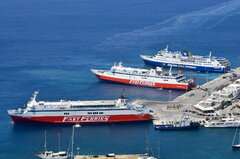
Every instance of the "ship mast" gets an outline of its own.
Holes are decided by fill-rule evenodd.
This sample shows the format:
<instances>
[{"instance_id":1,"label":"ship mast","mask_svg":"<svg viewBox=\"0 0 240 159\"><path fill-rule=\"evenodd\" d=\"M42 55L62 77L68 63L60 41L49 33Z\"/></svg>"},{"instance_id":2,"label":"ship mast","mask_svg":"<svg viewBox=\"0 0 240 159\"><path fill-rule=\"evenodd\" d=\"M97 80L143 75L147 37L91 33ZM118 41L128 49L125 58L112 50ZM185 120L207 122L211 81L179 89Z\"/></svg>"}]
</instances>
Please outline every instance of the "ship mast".
<instances>
[{"instance_id":1,"label":"ship mast","mask_svg":"<svg viewBox=\"0 0 240 159\"><path fill-rule=\"evenodd\" d=\"M232 147L233 146L235 141L238 130L238 128L237 126L235 133L232 143Z\"/></svg>"},{"instance_id":2,"label":"ship mast","mask_svg":"<svg viewBox=\"0 0 240 159\"><path fill-rule=\"evenodd\" d=\"M209 55L209 59L211 59L212 55L212 51L210 51Z\"/></svg>"}]
</instances>

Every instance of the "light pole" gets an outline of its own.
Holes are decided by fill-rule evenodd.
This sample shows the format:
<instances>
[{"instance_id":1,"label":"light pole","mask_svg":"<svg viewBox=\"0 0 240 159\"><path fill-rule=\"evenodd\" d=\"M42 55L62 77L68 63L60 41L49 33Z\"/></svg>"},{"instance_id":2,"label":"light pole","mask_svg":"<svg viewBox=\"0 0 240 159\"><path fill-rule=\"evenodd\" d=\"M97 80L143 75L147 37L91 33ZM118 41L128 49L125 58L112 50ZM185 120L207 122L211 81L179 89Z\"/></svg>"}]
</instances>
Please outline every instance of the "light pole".
<instances>
[{"instance_id":1,"label":"light pole","mask_svg":"<svg viewBox=\"0 0 240 159\"><path fill-rule=\"evenodd\" d=\"M74 159L74 154L73 150L74 144L74 128L78 128L82 126L78 124L77 124L73 126L72 135L72 148L71 155L71 159Z\"/></svg>"}]
</instances>

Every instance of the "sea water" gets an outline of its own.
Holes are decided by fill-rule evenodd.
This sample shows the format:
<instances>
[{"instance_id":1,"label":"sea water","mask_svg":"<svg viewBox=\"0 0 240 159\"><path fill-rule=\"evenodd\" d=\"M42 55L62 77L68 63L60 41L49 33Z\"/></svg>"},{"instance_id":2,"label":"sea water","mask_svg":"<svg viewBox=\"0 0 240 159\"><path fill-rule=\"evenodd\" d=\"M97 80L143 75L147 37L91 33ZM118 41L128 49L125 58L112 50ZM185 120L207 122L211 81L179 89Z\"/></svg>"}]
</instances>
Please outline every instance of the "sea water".
<instances>
[{"instance_id":1,"label":"sea water","mask_svg":"<svg viewBox=\"0 0 240 159\"><path fill-rule=\"evenodd\" d=\"M111 83L101 82L89 71L93 68L109 69L114 62L121 61L127 66L145 68L152 68L149 66L145 66L139 56L141 54L153 55L168 44L170 50L177 51L188 49L194 54L207 55L212 49L212 55L227 57L230 61L233 69L239 66L240 34L239 26L240 0L184 0L180 1L176 0L120 0L26 0L1 0L0 5L0 114L0 159L24 159L37 158L33 155L44 150L44 131L47 131L48 149L58 151L58 134L61 134L61 150L67 150L72 131L72 126L42 125L14 125L7 113L8 109L23 108L35 90L40 90L37 100L54 101L62 99L71 100L88 100L117 99L122 92L129 100L140 99L150 99L169 100L170 94L174 98L184 93L184 91L173 91ZM155 130L151 122L141 122L139 123L132 123L85 125L75 130L75 153L77 153L76 147L80 147L79 154L102 154L109 153L124 154L147 153L146 146L151 155L158 156L168 159L201 159L205 158L214 159L239 158L240 152L231 150L231 144L235 129L215 129L201 128L197 131L163 132ZM198 86L219 76L219 73L206 73L183 71L188 78L196 78ZM147 139L151 144L147 146L146 141Z\"/></svg>"}]
</instances>

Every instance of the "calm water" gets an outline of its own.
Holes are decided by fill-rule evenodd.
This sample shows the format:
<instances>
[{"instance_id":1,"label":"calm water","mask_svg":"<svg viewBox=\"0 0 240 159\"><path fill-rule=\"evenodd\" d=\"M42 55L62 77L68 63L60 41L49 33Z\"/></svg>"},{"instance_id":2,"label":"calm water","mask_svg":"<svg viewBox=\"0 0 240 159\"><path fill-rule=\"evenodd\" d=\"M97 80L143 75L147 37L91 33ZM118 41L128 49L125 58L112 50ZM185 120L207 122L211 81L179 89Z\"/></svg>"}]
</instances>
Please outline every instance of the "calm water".
<instances>
[{"instance_id":1,"label":"calm water","mask_svg":"<svg viewBox=\"0 0 240 159\"><path fill-rule=\"evenodd\" d=\"M233 68L239 66L240 34L239 26L240 0L234 0L184 0L180 1L176 0L161 1L157 0L124 0L118 1L112 0L1 0L0 7L0 108L0 158L15 159L35 158L33 154L43 150L44 130L48 132L49 149L57 150L57 134L61 132L62 140L62 148L67 149L72 126L46 126L42 125L30 126L13 125L6 111L10 109L22 107L28 100L34 90L40 90L39 100L56 100L63 99L74 100L79 99L83 100L114 99L118 97L123 89L125 89L124 95L132 100L139 98L169 100L169 91L164 90L100 82L90 73L89 68L110 68L114 61L122 61L129 66L147 68L139 58L139 54L147 54L152 55L167 45L173 50L189 49L196 54L207 55L211 49L214 55L228 57L232 64ZM182 132L165 132L155 131L150 122L140 123L97 125L85 125L76 131L76 146L80 147L80 154L103 154L111 152L118 153L146 153L145 130L148 132L154 155L158 156L158 137L160 142L160 157L168 159L201 159L206 158L215 159L240 158L240 151L233 151L230 147L235 129L206 129L202 128L198 131ZM189 77L196 77L198 85L215 78L220 74L213 73L210 74L186 71L185 74ZM179 91L172 91L172 96L176 97L185 92Z\"/></svg>"}]
</instances>

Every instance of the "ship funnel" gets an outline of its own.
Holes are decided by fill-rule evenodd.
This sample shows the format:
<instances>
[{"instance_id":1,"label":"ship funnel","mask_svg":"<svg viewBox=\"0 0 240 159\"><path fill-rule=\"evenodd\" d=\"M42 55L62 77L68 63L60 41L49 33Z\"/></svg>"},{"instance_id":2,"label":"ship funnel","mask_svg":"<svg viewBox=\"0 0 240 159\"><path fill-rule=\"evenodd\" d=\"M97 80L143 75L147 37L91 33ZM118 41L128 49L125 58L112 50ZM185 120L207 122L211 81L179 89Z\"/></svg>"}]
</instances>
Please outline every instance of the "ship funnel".
<instances>
[{"instance_id":1,"label":"ship funnel","mask_svg":"<svg viewBox=\"0 0 240 159\"><path fill-rule=\"evenodd\" d=\"M121 95L117 101L116 102L116 106L119 106L117 107L121 106L125 106L126 104L126 100L129 98L127 98L122 95Z\"/></svg>"},{"instance_id":2,"label":"ship funnel","mask_svg":"<svg viewBox=\"0 0 240 159\"><path fill-rule=\"evenodd\" d=\"M122 62L119 62L118 65L120 67L122 67Z\"/></svg>"}]
</instances>

